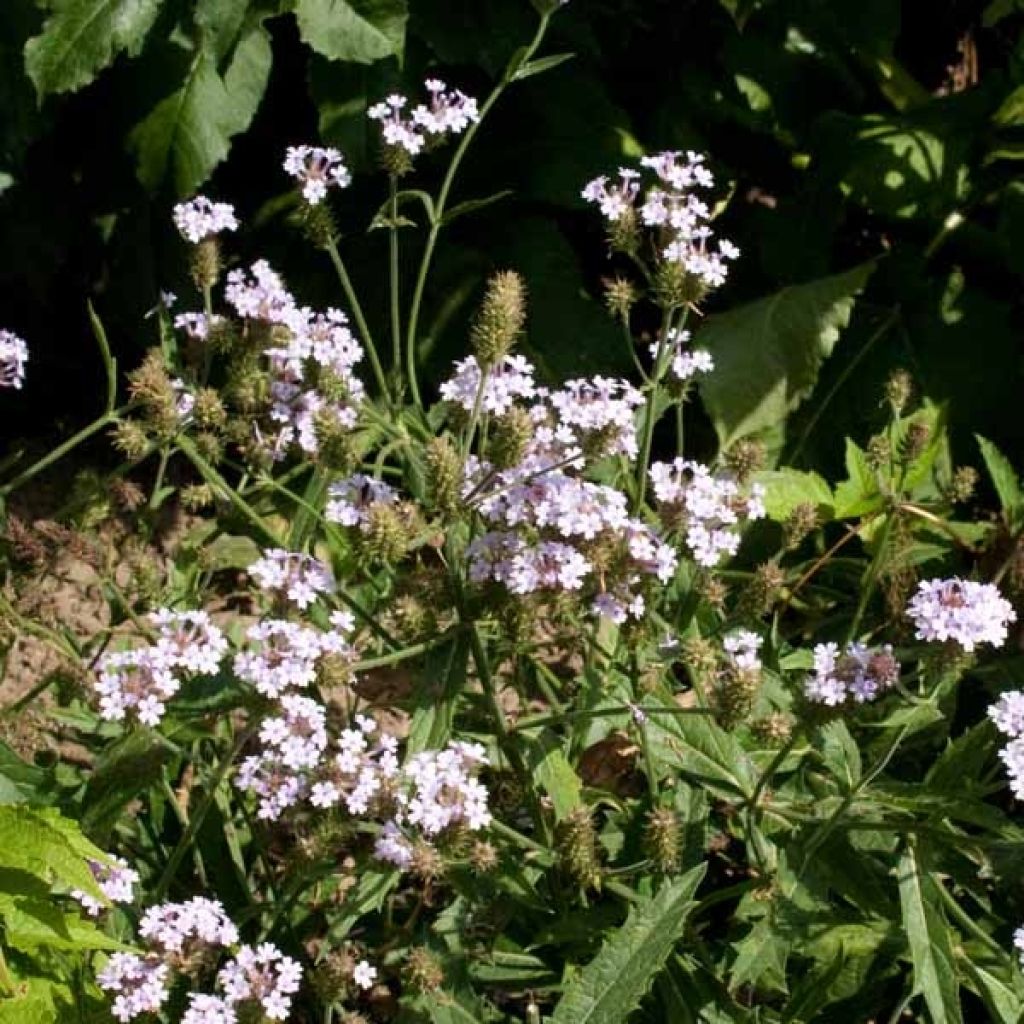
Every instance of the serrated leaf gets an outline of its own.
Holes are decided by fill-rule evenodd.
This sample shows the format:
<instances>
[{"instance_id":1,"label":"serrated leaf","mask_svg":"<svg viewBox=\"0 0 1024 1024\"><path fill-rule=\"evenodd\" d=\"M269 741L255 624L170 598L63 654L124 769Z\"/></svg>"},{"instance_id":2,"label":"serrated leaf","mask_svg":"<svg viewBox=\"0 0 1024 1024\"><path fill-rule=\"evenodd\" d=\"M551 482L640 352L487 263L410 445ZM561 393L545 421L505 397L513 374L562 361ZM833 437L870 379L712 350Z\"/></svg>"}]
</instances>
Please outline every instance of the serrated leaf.
<instances>
[{"instance_id":1,"label":"serrated leaf","mask_svg":"<svg viewBox=\"0 0 1024 1024\"><path fill-rule=\"evenodd\" d=\"M860 780L862 772L862 763L859 748L842 719L825 724L821 729L822 745L822 755L826 766L840 783L844 792L851 792Z\"/></svg>"},{"instance_id":2,"label":"serrated leaf","mask_svg":"<svg viewBox=\"0 0 1024 1024\"><path fill-rule=\"evenodd\" d=\"M75 823L50 810L36 810L21 806L0 806L0 869L24 872L50 885L56 881L71 889L79 889L103 900L87 861L87 857L103 862L106 856L81 835Z\"/></svg>"},{"instance_id":3,"label":"serrated leaf","mask_svg":"<svg viewBox=\"0 0 1024 1024\"><path fill-rule=\"evenodd\" d=\"M733 992L745 985L752 985L759 990L777 992L786 992L786 962L789 952L789 944L774 921L766 916L755 923L749 933L734 945L738 954L730 973L730 988Z\"/></svg>"},{"instance_id":4,"label":"serrated leaf","mask_svg":"<svg viewBox=\"0 0 1024 1024\"><path fill-rule=\"evenodd\" d=\"M197 0L194 17L196 23L206 34L208 44L220 57L227 54L242 30L252 0Z\"/></svg>"},{"instance_id":5,"label":"serrated leaf","mask_svg":"<svg viewBox=\"0 0 1024 1024\"><path fill-rule=\"evenodd\" d=\"M764 504L768 516L777 521L784 521L799 504L811 504L827 517L831 516L834 499L830 486L819 474L787 468L760 472L754 475L754 481L765 487Z\"/></svg>"},{"instance_id":6,"label":"serrated leaf","mask_svg":"<svg viewBox=\"0 0 1024 1024\"><path fill-rule=\"evenodd\" d=\"M161 7L160 0L59 0L40 34L27 42L25 49L25 67L41 98L52 93L74 91L86 85L122 51L134 56L138 53Z\"/></svg>"},{"instance_id":7,"label":"serrated leaf","mask_svg":"<svg viewBox=\"0 0 1024 1024\"><path fill-rule=\"evenodd\" d=\"M1008 525L1013 529L1024 517L1024 495L1018 475L1012 464L993 443L980 435L975 435L984 461L1000 501L1001 508Z\"/></svg>"},{"instance_id":8,"label":"serrated leaf","mask_svg":"<svg viewBox=\"0 0 1024 1024\"><path fill-rule=\"evenodd\" d=\"M249 126L265 91L272 59L269 38L262 28L257 27L248 32L239 43L224 76L220 75L214 55L203 50L197 53L180 88L160 102L132 132L129 141L136 154L138 177L146 187L154 191L169 177L178 196L189 195L206 181L216 166L228 156L230 140Z\"/></svg>"},{"instance_id":9,"label":"serrated leaf","mask_svg":"<svg viewBox=\"0 0 1024 1024\"><path fill-rule=\"evenodd\" d=\"M742 437L779 425L813 392L822 362L830 355L844 327L848 324L854 303L874 269L874 263L866 263L840 274L783 289L774 295L709 318L697 335L696 344L712 353L716 370L702 383L701 394L723 448Z\"/></svg>"},{"instance_id":10,"label":"serrated leaf","mask_svg":"<svg viewBox=\"0 0 1024 1024\"><path fill-rule=\"evenodd\" d=\"M876 475L869 465L865 452L854 442L846 438L845 459L847 478L835 487L835 506L834 510L836 518L852 518L862 516L881 509L885 503L879 489Z\"/></svg>"},{"instance_id":11,"label":"serrated leaf","mask_svg":"<svg viewBox=\"0 0 1024 1024\"><path fill-rule=\"evenodd\" d=\"M962 1024L958 987L951 935L941 908L941 896L938 891L939 882L922 866L917 848L909 845L901 856L898 867L898 880L904 930L909 944L913 966L915 991L922 993L934 1024Z\"/></svg>"},{"instance_id":12,"label":"serrated leaf","mask_svg":"<svg viewBox=\"0 0 1024 1024\"><path fill-rule=\"evenodd\" d=\"M680 936L693 905L692 898L707 868L703 863L678 879L666 885L651 899L631 908L625 923L605 941L599 953L566 988L550 1020L550 1024L623 1024L637 1007Z\"/></svg>"},{"instance_id":13,"label":"serrated leaf","mask_svg":"<svg viewBox=\"0 0 1024 1024\"><path fill-rule=\"evenodd\" d=\"M982 999L991 1015L991 1019L998 1024L1020 1024L1024 1011L1024 986L1021 982L1020 974L1008 965L999 967L975 963L970 956L963 956L960 961L971 986Z\"/></svg>"},{"instance_id":14,"label":"serrated leaf","mask_svg":"<svg viewBox=\"0 0 1024 1024\"><path fill-rule=\"evenodd\" d=\"M30 952L41 947L70 951L105 950L122 950L128 948L76 914L64 912L52 901L0 892L0 919L3 923L4 939L9 946L24 952Z\"/></svg>"},{"instance_id":15,"label":"serrated leaf","mask_svg":"<svg viewBox=\"0 0 1024 1024\"><path fill-rule=\"evenodd\" d=\"M402 57L408 11L406 0L296 0L294 10L302 39L316 51L329 59L368 63L392 56Z\"/></svg>"}]
</instances>

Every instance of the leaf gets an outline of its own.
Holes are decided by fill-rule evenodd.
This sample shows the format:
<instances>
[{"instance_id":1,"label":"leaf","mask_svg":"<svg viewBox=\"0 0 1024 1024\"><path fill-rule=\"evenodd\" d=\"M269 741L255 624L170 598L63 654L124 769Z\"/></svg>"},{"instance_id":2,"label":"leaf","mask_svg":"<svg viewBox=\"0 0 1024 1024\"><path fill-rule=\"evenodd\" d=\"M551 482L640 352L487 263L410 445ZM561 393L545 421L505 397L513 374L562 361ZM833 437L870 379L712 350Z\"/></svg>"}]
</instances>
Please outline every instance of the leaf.
<instances>
[{"instance_id":1,"label":"leaf","mask_svg":"<svg viewBox=\"0 0 1024 1024\"><path fill-rule=\"evenodd\" d=\"M512 80L522 80L547 71L575 57L575 53L560 53L529 61L519 65L512 74Z\"/></svg>"},{"instance_id":2,"label":"leaf","mask_svg":"<svg viewBox=\"0 0 1024 1024\"><path fill-rule=\"evenodd\" d=\"M255 27L242 38L223 77L219 74L215 57L207 51L198 51L181 87L158 104L132 132L129 141L136 153L138 177L149 190L156 191L169 176L179 196L191 194L206 181L216 166L227 157L231 138L248 128L265 91L272 59L269 38L263 28Z\"/></svg>"},{"instance_id":3,"label":"leaf","mask_svg":"<svg viewBox=\"0 0 1024 1024\"><path fill-rule=\"evenodd\" d=\"M534 759L533 772L537 783L548 795L551 799L556 819L560 822L580 803L582 784L578 775L562 750L553 734L547 732L543 736L531 741L531 755Z\"/></svg>"},{"instance_id":4,"label":"leaf","mask_svg":"<svg viewBox=\"0 0 1024 1024\"><path fill-rule=\"evenodd\" d=\"M161 7L161 0L58 0L40 35L29 40L25 47L25 67L41 98L49 94L74 91L86 85L122 51L132 56L137 55Z\"/></svg>"},{"instance_id":5,"label":"leaf","mask_svg":"<svg viewBox=\"0 0 1024 1024\"><path fill-rule=\"evenodd\" d=\"M23 806L0 806L0 869L24 872L49 884L57 881L70 889L79 889L103 900L85 858L105 861L105 855L82 837L75 823L58 815L55 811L33 810Z\"/></svg>"},{"instance_id":6,"label":"leaf","mask_svg":"<svg viewBox=\"0 0 1024 1024\"><path fill-rule=\"evenodd\" d=\"M701 394L723 448L744 436L779 425L813 391L822 362L831 354L842 329L848 324L856 296L863 288L875 267L870 261L838 275L782 289L777 294L710 318L698 333L695 344L712 352L716 369L702 384Z\"/></svg>"},{"instance_id":7,"label":"leaf","mask_svg":"<svg viewBox=\"0 0 1024 1024\"><path fill-rule=\"evenodd\" d=\"M971 957L964 955L960 961L972 987L983 1000L991 1015L991 1019L999 1024L1020 1024L1024 1002L1024 986L1021 982L1019 973L1007 965L999 967L975 963Z\"/></svg>"},{"instance_id":8,"label":"leaf","mask_svg":"<svg viewBox=\"0 0 1024 1024\"><path fill-rule=\"evenodd\" d=\"M976 439L986 466L1000 501L1001 509L1011 529L1024 517L1024 496L1016 470L1010 462L993 443L980 435L976 434Z\"/></svg>"},{"instance_id":9,"label":"leaf","mask_svg":"<svg viewBox=\"0 0 1024 1024\"><path fill-rule=\"evenodd\" d=\"M205 40L219 57L227 55L242 29L252 0L197 0L194 17L197 25L202 29L206 36Z\"/></svg>"},{"instance_id":10,"label":"leaf","mask_svg":"<svg viewBox=\"0 0 1024 1024\"><path fill-rule=\"evenodd\" d=\"M750 932L741 940L734 944L738 955L731 969L730 988L733 992L747 984L755 986L758 990L781 992L786 992L786 973L785 966L789 950L789 944L772 918L768 915L755 923Z\"/></svg>"},{"instance_id":11,"label":"leaf","mask_svg":"<svg viewBox=\"0 0 1024 1024\"><path fill-rule=\"evenodd\" d=\"M934 1024L962 1024L953 949L950 932L941 909L941 897L938 891L939 882L927 871L922 868L916 847L909 845L900 858L898 869L898 879L904 929L909 944L913 966L915 990L923 995Z\"/></svg>"},{"instance_id":12,"label":"leaf","mask_svg":"<svg viewBox=\"0 0 1024 1024\"><path fill-rule=\"evenodd\" d=\"M41 946L69 951L104 950L122 950L127 948L75 913L66 913L51 901L36 898L15 896L8 893L0 893L0 919L3 923L5 942L16 949L29 953Z\"/></svg>"},{"instance_id":13,"label":"leaf","mask_svg":"<svg viewBox=\"0 0 1024 1024\"><path fill-rule=\"evenodd\" d=\"M302 39L317 52L328 58L366 64L391 56L402 58L408 10L406 0L296 0L295 13Z\"/></svg>"},{"instance_id":14,"label":"leaf","mask_svg":"<svg viewBox=\"0 0 1024 1024\"><path fill-rule=\"evenodd\" d=\"M706 865L700 865L675 881L664 886L653 898L631 908L625 923L605 941L599 953L566 988L550 1020L550 1024L622 1024L637 1007L683 931L688 914L693 906L692 898L706 870Z\"/></svg>"},{"instance_id":15,"label":"leaf","mask_svg":"<svg viewBox=\"0 0 1024 1024\"><path fill-rule=\"evenodd\" d=\"M834 499L830 486L819 474L788 468L760 472L754 475L753 481L765 487L764 504L768 516L777 521L784 521L799 504L810 504L830 518Z\"/></svg>"},{"instance_id":16,"label":"leaf","mask_svg":"<svg viewBox=\"0 0 1024 1024\"><path fill-rule=\"evenodd\" d=\"M843 720L836 720L823 726L821 730L822 746L822 755L826 766L839 782L844 793L851 792L860 780L862 772L862 764L859 748Z\"/></svg>"},{"instance_id":17,"label":"leaf","mask_svg":"<svg viewBox=\"0 0 1024 1024\"><path fill-rule=\"evenodd\" d=\"M1020 126L1024 121L1024 86L1018 86L1007 95L992 117L993 122L1000 127Z\"/></svg>"},{"instance_id":18,"label":"leaf","mask_svg":"<svg viewBox=\"0 0 1024 1024\"><path fill-rule=\"evenodd\" d=\"M858 517L877 511L883 507L884 500L879 489L877 477L868 462L866 454L855 442L846 438L845 460L847 479L837 484L835 491L835 518L851 518Z\"/></svg>"},{"instance_id":19,"label":"leaf","mask_svg":"<svg viewBox=\"0 0 1024 1024\"><path fill-rule=\"evenodd\" d=\"M442 219L442 224L446 225L455 219L468 213L485 208L513 194L513 190L505 189L486 197L467 200L447 210Z\"/></svg>"}]
</instances>

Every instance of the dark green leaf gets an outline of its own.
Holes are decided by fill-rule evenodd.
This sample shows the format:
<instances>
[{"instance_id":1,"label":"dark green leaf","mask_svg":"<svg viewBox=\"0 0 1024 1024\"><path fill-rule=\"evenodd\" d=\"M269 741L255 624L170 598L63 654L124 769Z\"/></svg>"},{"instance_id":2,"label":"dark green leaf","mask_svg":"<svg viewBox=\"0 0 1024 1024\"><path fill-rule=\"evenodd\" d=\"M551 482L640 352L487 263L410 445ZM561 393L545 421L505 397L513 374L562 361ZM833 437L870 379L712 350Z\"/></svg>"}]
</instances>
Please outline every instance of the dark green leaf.
<instances>
[{"instance_id":1,"label":"dark green leaf","mask_svg":"<svg viewBox=\"0 0 1024 1024\"><path fill-rule=\"evenodd\" d=\"M317 52L330 59L367 63L391 56L401 57L405 43L405 29L408 13L406 0L295 0L295 12L302 38Z\"/></svg>"}]
</instances>

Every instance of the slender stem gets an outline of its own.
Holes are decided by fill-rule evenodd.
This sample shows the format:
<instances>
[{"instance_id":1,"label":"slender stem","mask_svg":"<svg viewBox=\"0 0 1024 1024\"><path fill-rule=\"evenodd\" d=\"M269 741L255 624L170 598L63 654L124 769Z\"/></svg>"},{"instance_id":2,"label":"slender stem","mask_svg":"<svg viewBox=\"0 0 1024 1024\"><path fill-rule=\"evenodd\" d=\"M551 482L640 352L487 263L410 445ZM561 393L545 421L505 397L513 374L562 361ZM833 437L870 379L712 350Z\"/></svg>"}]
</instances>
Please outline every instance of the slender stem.
<instances>
[{"instance_id":1,"label":"slender stem","mask_svg":"<svg viewBox=\"0 0 1024 1024\"><path fill-rule=\"evenodd\" d=\"M666 370L665 357L668 339L672 331L672 323L674 308L669 308L660 334L643 421L640 454L637 464L636 494L634 502L634 515L642 508L646 496L647 471L652 445L654 428L657 417L656 408L661 382ZM685 310L680 327L685 326L686 314Z\"/></svg>"},{"instance_id":2,"label":"slender stem","mask_svg":"<svg viewBox=\"0 0 1024 1024\"><path fill-rule=\"evenodd\" d=\"M386 378L379 360L375 345L357 296L335 241L333 238L328 240L325 247L332 261L361 337L381 394L386 400L389 395Z\"/></svg>"},{"instance_id":3,"label":"slender stem","mask_svg":"<svg viewBox=\"0 0 1024 1024\"><path fill-rule=\"evenodd\" d=\"M456 630L449 630L430 640L379 656L360 660L352 664L353 671L359 672L392 665L413 658L442 646L450 642Z\"/></svg>"},{"instance_id":4,"label":"slender stem","mask_svg":"<svg viewBox=\"0 0 1024 1024\"><path fill-rule=\"evenodd\" d=\"M83 442L118 419L118 412L122 410L105 413L61 444L9 482L0 487L0 496L6 496L58 461Z\"/></svg>"},{"instance_id":5,"label":"slender stem","mask_svg":"<svg viewBox=\"0 0 1024 1024\"><path fill-rule=\"evenodd\" d=\"M392 347L392 362L391 371L394 376L397 400L400 388L401 374L401 324L400 301L399 260L397 176L392 173L389 177L390 213L389 240L390 292Z\"/></svg>"},{"instance_id":6,"label":"slender stem","mask_svg":"<svg viewBox=\"0 0 1024 1024\"><path fill-rule=\"evenodd\" d=\"M507 87L515 78L516 72L531 59L543 41L551 15L543 14L533 40L524 50L517 65L509 68L481 106L478 119L469 126L455 151L435 202L430 229L418 272L409 314L406 342L406 371L409 385L415 404L422 409L422 401L418 386L416 371L416 353L417 333L424 292L439 234L443 225L446 206L460 165L469 147L485 118Z\"/></svg>"},{"instance_id":7,"label":"slender stem","mask_svg":"<svg viewBox=\"0 0 1024 1024\"><path fill-rule=\"evenodd\" d=\"M860 588L860 594L856 610L847 633L846 641L847 645L856 638L859 629L869 601L872 595L898 511L894 509L888 515L882 527L876 550Z\"/></svg>"},{"instance_id":8,"label":"slender stem","mask_svg":"<svg viewBox=\"0 0 1024 1024\"><path fill-rule=\"evenodd\" d=\"M795 746L797 741L795 732L778 751L764 771L760 775L748 802L752 808L756 808L759 802L761 794L775 773Z\"/></svg>"}]
</instances>

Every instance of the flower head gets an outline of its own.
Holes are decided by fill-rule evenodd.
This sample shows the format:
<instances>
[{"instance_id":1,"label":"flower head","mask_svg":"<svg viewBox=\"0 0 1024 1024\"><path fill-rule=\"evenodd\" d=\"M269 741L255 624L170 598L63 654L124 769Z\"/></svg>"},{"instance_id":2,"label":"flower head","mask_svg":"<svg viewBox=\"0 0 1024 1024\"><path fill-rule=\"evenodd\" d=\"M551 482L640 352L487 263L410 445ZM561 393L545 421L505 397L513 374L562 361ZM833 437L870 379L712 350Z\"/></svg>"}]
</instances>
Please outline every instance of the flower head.
<instances>
[{"instance_id":1,"label":"flower head","mask_svg":"<svg viewBox=\"0 0 1024 1024\"><path fill-rule=\"evenodd\" d=\"M269 549L263 553L262 557L250 565L248 570L262 589L277 593L291 601L300 609L304 609L314 602L319 594L329 594L334 592L335 582L329 569L315 558L304 554L278 549Z\"/></svg>"},{"instance_id":2,"label":"flower head","mask_svg":"<svg viewBox=\"0 0 1024 1024\"><path fill-rule=\"evenodd\" d=\"M133 886L139 882L139 873L129 867L127 861L117 857L110 857L110 864L89 860L89 866L100 890L110 903L131 903L134 897ZM71 894L84 908L90 917L98 917L105 905L91 895L80 890L73 890Z\"/></svg>"},{"instance_id":3,"label":"flower head","mask_svg":"<svg viewBox=\"0 0 1024 1024\"><path fill-rule=\"evenodd\" d=\"M218 974L218 983L225 993L225 1002L233 1006L239 1003L254 1002L260 1005L266 1017L272 1020L286 1020L290 1011L293 998L301 983L302 969L297 961L287 956L271 943L264 943L256 946L243 945L234 958L225 965Z\"/></svg>"},{"instance_id":4,"label":"flower head","mask_svg":"<svg viewBox=\"0 0 1024 1024\"><path fill-rule=\"evenodd\" d=\"M127 1022L142 1014L157 1013L169 996L169 966L154 957L142 957L136 954L115 952L97 976L97 982L103 990L116 995L110 1011L119 1022Z\"/></svg>"},{"instance_id":5,"label":"flower head","mask_svg":"<svg viewBox=\"0 0 1024 1024\"><path fill-rule=\"evenodd\" d=\"M1009 624L1016 620L1016 614L1008 601L1004 599L995 585L963 580L955 577L948 579L934 579L920 582L917 591L908 603L907 612L915 624L917 639L939 642L954 641L965 651L972 652L977 645L987 643L999 647L1006 641Z\"/></svg>"},{"instance_id":6,"label":"flower head","mask_svg":"<svg viewBox=\"0 0 1024 1024\"><path fill-rule=\"evenodd\" d=\"M351 182L351 175L343 160L341 153L336 149L301 145L288 148L283 166L285 171L299 182L303 196L310 205L317 205L325 199L329 187L346 188Z\"/></svg>"},{"instance_id":7,"label":"flower head","mask_svg":"<svg viewBox=\"0 0 1024 1024\"><path fill-rule=\"evenodd\" d=\"M191 200L177 204L173 210L173 221L184 239L192 243L197 244L224 231L236 231L239 225L233 208L230 204L213 202L204 196L197 196Z\"/></svg>"}]
</instances>

